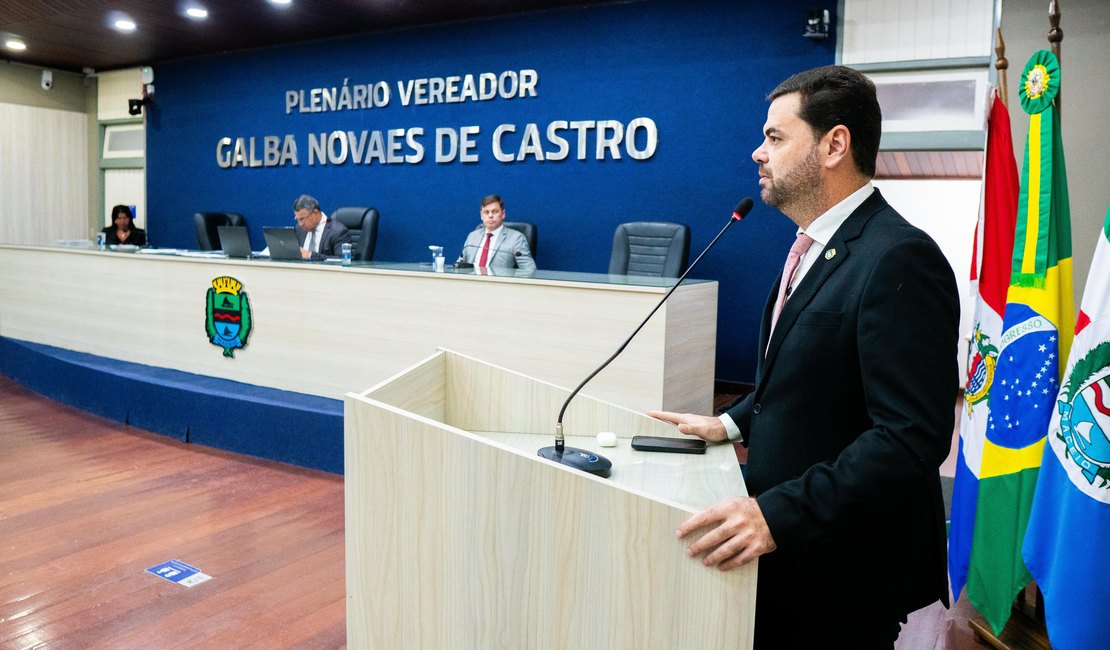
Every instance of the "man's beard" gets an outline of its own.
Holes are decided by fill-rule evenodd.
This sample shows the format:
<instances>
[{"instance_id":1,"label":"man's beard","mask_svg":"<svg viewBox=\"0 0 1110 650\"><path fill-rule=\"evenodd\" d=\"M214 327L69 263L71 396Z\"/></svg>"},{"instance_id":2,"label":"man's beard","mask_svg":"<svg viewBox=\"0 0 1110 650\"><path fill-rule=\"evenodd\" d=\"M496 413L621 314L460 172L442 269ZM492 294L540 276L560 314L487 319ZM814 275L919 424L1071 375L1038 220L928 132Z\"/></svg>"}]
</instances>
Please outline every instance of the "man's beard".
<instances>
[{"instance_id":1,"label":"man's beard","mask_svg":"<svg viewBox=\"0 0 1110 650\"><path fill-rule=\"evenodd\" d=\"M772 175L769 183L761 190L761 197L765 204L781 209L784 213L792 208L813 202L819 194L821 185L819 154L817 147L813 146L807 156L793 168L788 171L780 179Z\"/></svg>"}]
</instances>

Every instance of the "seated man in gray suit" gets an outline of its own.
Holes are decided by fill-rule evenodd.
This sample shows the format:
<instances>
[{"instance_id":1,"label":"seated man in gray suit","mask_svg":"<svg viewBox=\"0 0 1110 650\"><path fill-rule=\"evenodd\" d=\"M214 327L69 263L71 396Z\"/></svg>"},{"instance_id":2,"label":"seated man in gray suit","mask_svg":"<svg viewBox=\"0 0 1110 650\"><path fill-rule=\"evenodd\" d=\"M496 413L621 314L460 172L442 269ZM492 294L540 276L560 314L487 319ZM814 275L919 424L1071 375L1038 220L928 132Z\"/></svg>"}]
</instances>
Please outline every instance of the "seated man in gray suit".
<instances>
[{"instance_id":1,"label":"seated man in gray suit","mask_svg":"<svg viewBox=\"0 0 1110 650\"><path fill-rule=\"evenodd\" d=\"M293 208L297 225L295 229L301 248L301 254L304 259L322 260L327 257L340 257L342 244L351 242L352 235L348 228L340 222L331 220L321 211L319 202L310 195L301 195L294 201Z\"/></svg>"},{"instance_id":2,"label":"seated man in gray suit","mask_svg":"<svg viewBox=\"0 0 1110 650\"><path fill-rule=\"evenodd\" d=\"M520 232L503 226L505 215L503 200L497 195L488 195L482 199L480 214L483 224L468 235L461 255L458 261L472 264L479 269L500 268L516 268L527 273L535 271L536 267L526 239Z\"/></svg>"}]
</instances>

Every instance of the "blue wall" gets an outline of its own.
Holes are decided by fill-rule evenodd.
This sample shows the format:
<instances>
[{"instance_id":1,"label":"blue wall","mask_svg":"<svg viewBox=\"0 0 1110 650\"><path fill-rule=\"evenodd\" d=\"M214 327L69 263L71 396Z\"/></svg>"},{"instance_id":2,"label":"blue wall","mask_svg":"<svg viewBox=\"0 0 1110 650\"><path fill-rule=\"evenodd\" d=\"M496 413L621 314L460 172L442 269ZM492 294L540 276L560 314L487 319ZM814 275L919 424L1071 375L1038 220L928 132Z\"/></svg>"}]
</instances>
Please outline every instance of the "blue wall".
<instances>
[{"instance_id":1,"label":"blue wall","mask_svg":"<svg viewBox=\"0 0 1110 650\"><path fill-rule=\"evenodd\" d=\"M164 64L156 68L157 104L148 108L148 231L154 246L196 247L191 213L203 210L239 211L247 217L254 246L262 247L262 225L293 225L291 202L300 192L317 196L325 211L347 205L373 205L382 212L376 261L425 261L429 244L443 244L452 259L477 221L481 196L496 192L505 198L508 218L539 224L539 268L605 273L614 229L620 221L671 220L688 223L693 230L692 257L714 237L741 196L757 198L752 217L734 227L693 274L720 282L717 378L749 382L753 376L760 310L795 230L784 216L758 202L757 172L749 154L759 144L767 105L764 97L778 82L798 70L834 62L834 39L814 42L801 37L808 0L782 0L768 7L759 3L654 1L595 7L365 35ZM658 127L658 147L649 160L595 158L592 135L586 161L575 158L577 143L570 131L571 155L564 161L497 162L491 148L493 131L501 124L517 124L517 134L505 138L506 150L515 153L525 124L564 120L616 120L625 124L637 117L649 117ZM524 69L538 71L537 97L432 105L401 105L397 81ZM415 164L309 164L308 134L404 129L423 127L424 160ZM386 80L392 91L389 105L365 110L286 114L286 91L342 86L346 78L351 85ZM298 165L219 168L216 155L219 138L256 137L260 159L262 137L292 135L298 150ZM477 162L436 163L434 135L437 127L479 126Z\"/></svg>"}]
</instances>

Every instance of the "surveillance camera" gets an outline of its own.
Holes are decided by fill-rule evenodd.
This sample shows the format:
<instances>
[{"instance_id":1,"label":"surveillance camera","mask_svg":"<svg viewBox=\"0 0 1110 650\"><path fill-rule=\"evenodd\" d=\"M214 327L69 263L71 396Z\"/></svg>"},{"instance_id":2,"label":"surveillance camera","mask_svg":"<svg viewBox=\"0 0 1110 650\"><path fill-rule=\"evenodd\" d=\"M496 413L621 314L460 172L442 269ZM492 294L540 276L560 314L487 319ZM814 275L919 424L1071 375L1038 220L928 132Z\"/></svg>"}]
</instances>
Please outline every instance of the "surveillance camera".
<instances>
[{"instance_id":1,"label":"surveillance camera","mask_svg":"<svg viewBox=\"0 0 1110 650\"><path fill-rule=\"evenodd\" d=\"M128 113L133 116L137 116L142 114L143 100L139 99L128 99Z\"/></svg>"},{"instance_id":2,"label":"surveillance camera","mask_svg":"<svg viewBox=\"0 0 1110 650\"><path fill-rule=\"evenodd\" d=\"M48 70L43 70L41 76L41 86L43 90L50 90L53 85L53 80L52 71Z\"/></svg>"}]
</instances>

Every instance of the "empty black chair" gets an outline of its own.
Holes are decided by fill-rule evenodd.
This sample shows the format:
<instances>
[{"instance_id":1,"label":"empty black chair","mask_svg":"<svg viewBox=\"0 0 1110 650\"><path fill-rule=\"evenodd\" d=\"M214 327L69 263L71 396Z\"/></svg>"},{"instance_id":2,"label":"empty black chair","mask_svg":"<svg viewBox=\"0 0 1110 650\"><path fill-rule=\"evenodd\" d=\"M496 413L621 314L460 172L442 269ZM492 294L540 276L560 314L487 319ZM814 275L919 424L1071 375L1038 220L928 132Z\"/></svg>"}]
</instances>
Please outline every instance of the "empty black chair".
<instances>
[{"instance_id":1,"label":"empty black chair","mask_svg":"<svg viewBox=\"0 0 1110 650\"><path fill-rule=\"evenodd\" d=\"M221 226L246 226L245 219L242 214L226 212L198 212L193 215L197 238L198 248L205 251L222 249L217 228Z\"/></svg>"},{"instance_id":2,"label":"empty black chair","mask_svg":"<svg viewBox=\"0 0 1110 650\"><path fill-rule=\"evenodd\" d=\"M690 228L686 225L672 222L631 222L620 224L615 231L609 269L611 275L638 275L664 277L677 277L685 271L689 253Z\"/></svg>"},{"instance_id":3,"label":"empty black chair","mask_svg":"<svg viewBox=\"0 0 1110 650\"><path fill-rule=\"evenodd\" d=\"M537 249L538 231L537 227L534 223L526 222L505 221L502 226L516 230L525 236L532 257L534 261L537 256Z\"/></svg>"},{"instance_id":4,"label":"empty black chair","mask_svg":"<svg viewBox=\"0 0 1110 650\"><path fill-rule=\"evenodd\" d=\"M379 214L375 207L342 207L334 210L329 217L346 226L352 232L352 260L368 262L372 261L375 250L378 230Z\"/></svg>"}]
</instances>

